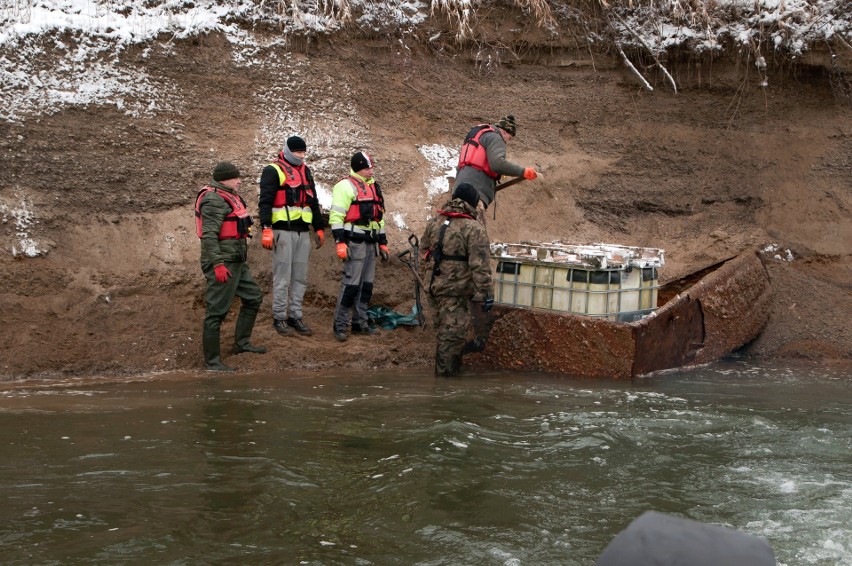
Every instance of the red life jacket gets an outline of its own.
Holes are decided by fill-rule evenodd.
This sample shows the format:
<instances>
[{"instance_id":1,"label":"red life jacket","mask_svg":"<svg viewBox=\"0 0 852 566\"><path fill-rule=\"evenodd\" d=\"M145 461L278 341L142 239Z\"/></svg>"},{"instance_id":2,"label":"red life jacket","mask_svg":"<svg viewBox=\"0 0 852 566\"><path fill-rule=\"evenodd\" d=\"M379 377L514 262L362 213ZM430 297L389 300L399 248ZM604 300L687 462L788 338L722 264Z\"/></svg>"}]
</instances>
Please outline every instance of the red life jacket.
<instances>
[{"instance_id":1,"label":"red life jacket","mask_svg":"<svg viewBox=\"0 0 852 566\"><path fill-rule=\"evenodd\" d=\"M368 225L372 222L379 222L383 219L384 206L383 199L377 183L367 183L351 175L348 179L356 189L356 194L355 199L351 204L344 218L344 223L349 223L357 225Z\"/></svg>"},{"instance_id":2,"label":"red life jacket","mask_svg":"<svg viewBox=\"0 0 852 566\"><path fill-rule=\"evenodd\" d=\"M307 208L316 198L314 193L307 178L306 167L304 162L296 168L286 161L283 156L279 156L279 158L271 164L274 168L284 171L286 178L281 184L281 188L277 191L273 203L273 208L282 208L286 206L300 208Z\"/></svg>"},{"instance_id":3,"label":"red life jacket","mask_svg":"<svg viewBox=\"0 0 852 566\"><path fill-rule=\"evenodd\" d=\"M457 170L465 166L470 166L483 172L493 179L497 179L501 176L496 173L490 168L485 147L479 141L482 135L487 132L494 132L499 134L493 126L486 124L481 124L473 128L467 135L460 151L460 155Z\"/></svg>"},{"instance_id":4,"label":"red life jacket","mask_svg":"<svg viewBox=\"0 0 852 566\"><path fill-rule=\"evenodd\" d=\"M252 224L252 220L246 208L246 204L241 197L233 193L208 186L204 186L199 192L196 198L195 205L196 235L200 238L202 237L202 217L200 209L201 201L208 192L214 192L222 198L230 205L232 210L224 219L218 235L218 240L247 238L249 232L249 228Z\"/></svg>"}]
</instances>

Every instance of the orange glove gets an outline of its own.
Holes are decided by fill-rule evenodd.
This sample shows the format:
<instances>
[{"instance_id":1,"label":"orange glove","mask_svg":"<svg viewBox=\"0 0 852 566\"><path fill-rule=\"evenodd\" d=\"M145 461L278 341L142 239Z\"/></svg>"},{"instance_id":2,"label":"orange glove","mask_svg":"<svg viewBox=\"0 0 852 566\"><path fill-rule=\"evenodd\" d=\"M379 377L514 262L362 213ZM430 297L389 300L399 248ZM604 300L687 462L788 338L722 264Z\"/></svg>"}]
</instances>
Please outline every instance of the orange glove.
<instances>
[{"instance_id":1,"label":"orange glove","mask_svg":"<svg viewBox=\"0 0 852 566\"><path fill-rule=\"evenodd\" d=\"M271 227L266 227L268 228L263 228L262 233L262 237L261 241L262 247L269 250L273 249L273 231Z\"/></svg>"},{"instance_id":2,"label":"orange glove","mask_svg":"<svg viewBox=\"0 0 852 566\"><path fill-rule=\"evenodd\" d=\"M389 259L389 253L388 246L386 245L380 245L379 247L379 251L381 259L383 262L387 262Z\"/></svg>"},{"instance_id":3,"label":"orange glove","mask_svg":"<svg viewBox=\"0 0 852 566\"><path fill-rule=\"evenodd\" d=\"M215 277L217 282L222 283L226 283L231 275L231 273L223 264L219 264L214 266Z\"/></svg>"},{"instance_id":4,"label":"orange glove","mask_svg":"<svg viewBox=\"0 0 852 566\"><path fill-rule=\"evenodd\" d=\"M337 255L340 259L345 261L349 256L348 252L348 248L347 243L341 242L336 244L336 251Z\"/></svg>"},{"instance_id":5,"label":"orange glove","mask_svg":"<svg viewBox=\"0 0 852 566\"><path fill-rule=\"evenodd\" d=\"M324 231L322 230L316 230L316 235L318 239L318 242L316 246L317 249L321 248L324 243Z\"/></svg>"},{"instance_id":6,"label":"orange glove","mask_svg":"<svg viewBox=\"0 0 852 566\"><path fill-rule=\"evenodd\" d=\"M537 178L537 173L533 168L529 167L528 167L524 169L523 175L524 179L529 180L533 180Z\"/></svg>"}]
</instances>

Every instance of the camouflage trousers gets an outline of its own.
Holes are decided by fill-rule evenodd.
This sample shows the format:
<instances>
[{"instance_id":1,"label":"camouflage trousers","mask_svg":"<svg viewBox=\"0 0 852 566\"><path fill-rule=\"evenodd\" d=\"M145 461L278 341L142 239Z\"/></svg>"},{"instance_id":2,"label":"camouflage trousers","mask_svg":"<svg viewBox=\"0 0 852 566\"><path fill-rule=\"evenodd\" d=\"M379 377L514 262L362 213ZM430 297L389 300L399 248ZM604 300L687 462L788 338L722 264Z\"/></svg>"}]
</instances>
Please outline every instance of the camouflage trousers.
<instances>
[{"instance_id":1,"label":"camouflage trousers","mask_svg":"<svg viewBox=\"0 0 852 566\"><path fill-rule=\"evenodd\" d=\"M439 376L454 376L461 370L462 351L466 342L470 325L469 307L470 297L443 296L441 297L430 297L430 303L436 314L436 330L437 338L435 362L435 374Z\"/></svg>"}]
</instances>

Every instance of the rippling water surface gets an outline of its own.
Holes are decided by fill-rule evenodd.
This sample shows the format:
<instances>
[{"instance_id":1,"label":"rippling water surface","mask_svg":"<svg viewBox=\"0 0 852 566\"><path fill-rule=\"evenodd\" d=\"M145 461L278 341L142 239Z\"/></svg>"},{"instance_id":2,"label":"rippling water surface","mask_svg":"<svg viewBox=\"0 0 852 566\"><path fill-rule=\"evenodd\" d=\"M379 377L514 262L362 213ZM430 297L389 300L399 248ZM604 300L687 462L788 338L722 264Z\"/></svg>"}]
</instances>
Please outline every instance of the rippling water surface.
<instances>
[{"instance_id":1,"label":"rippling water surface","mask_svg":"<svg viewBox=\"0 0 852 566\"><path fill-rule=\"evenodd\" d=\"M852 377L848 367L753 365L730 361L687 372L674 372L631 382L577 380L537 375L490 374L449 381L434 379L429 372L237 376L159 375L136 381L0 384L0 552L4 564L490 564L592 564L614 535L645 510L656 510L767 537L780 564L852 564Z\"/></svg>"}]
</instances>

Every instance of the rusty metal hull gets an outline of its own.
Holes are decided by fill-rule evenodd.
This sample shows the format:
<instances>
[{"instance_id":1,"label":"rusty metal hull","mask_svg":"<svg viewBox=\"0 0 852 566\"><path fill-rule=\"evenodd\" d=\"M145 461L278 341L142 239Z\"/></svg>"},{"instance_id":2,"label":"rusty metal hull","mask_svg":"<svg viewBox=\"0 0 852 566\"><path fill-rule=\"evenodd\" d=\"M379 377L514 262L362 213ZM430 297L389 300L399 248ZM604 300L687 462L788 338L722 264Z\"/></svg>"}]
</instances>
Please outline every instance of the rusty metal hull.
<instances>
[{"instance_id":1,"label":"rusty metal hull","mask_svg":"<svg viewBox=\"0 0 852 566\"><path fill-rule=\"evenodd\" d=\"M524 307L495 306L487 345L483 353L465 357L465 365L472 367L561 373L589 377L628 378L664 369L707 363L734 351L757 337L768 321L772 291L767 272L755 253L745 253L666 286L661 291L661 297L671 297L653 315L632 323L621 323L595 318Z\"/></svg>"}]
</instances>

